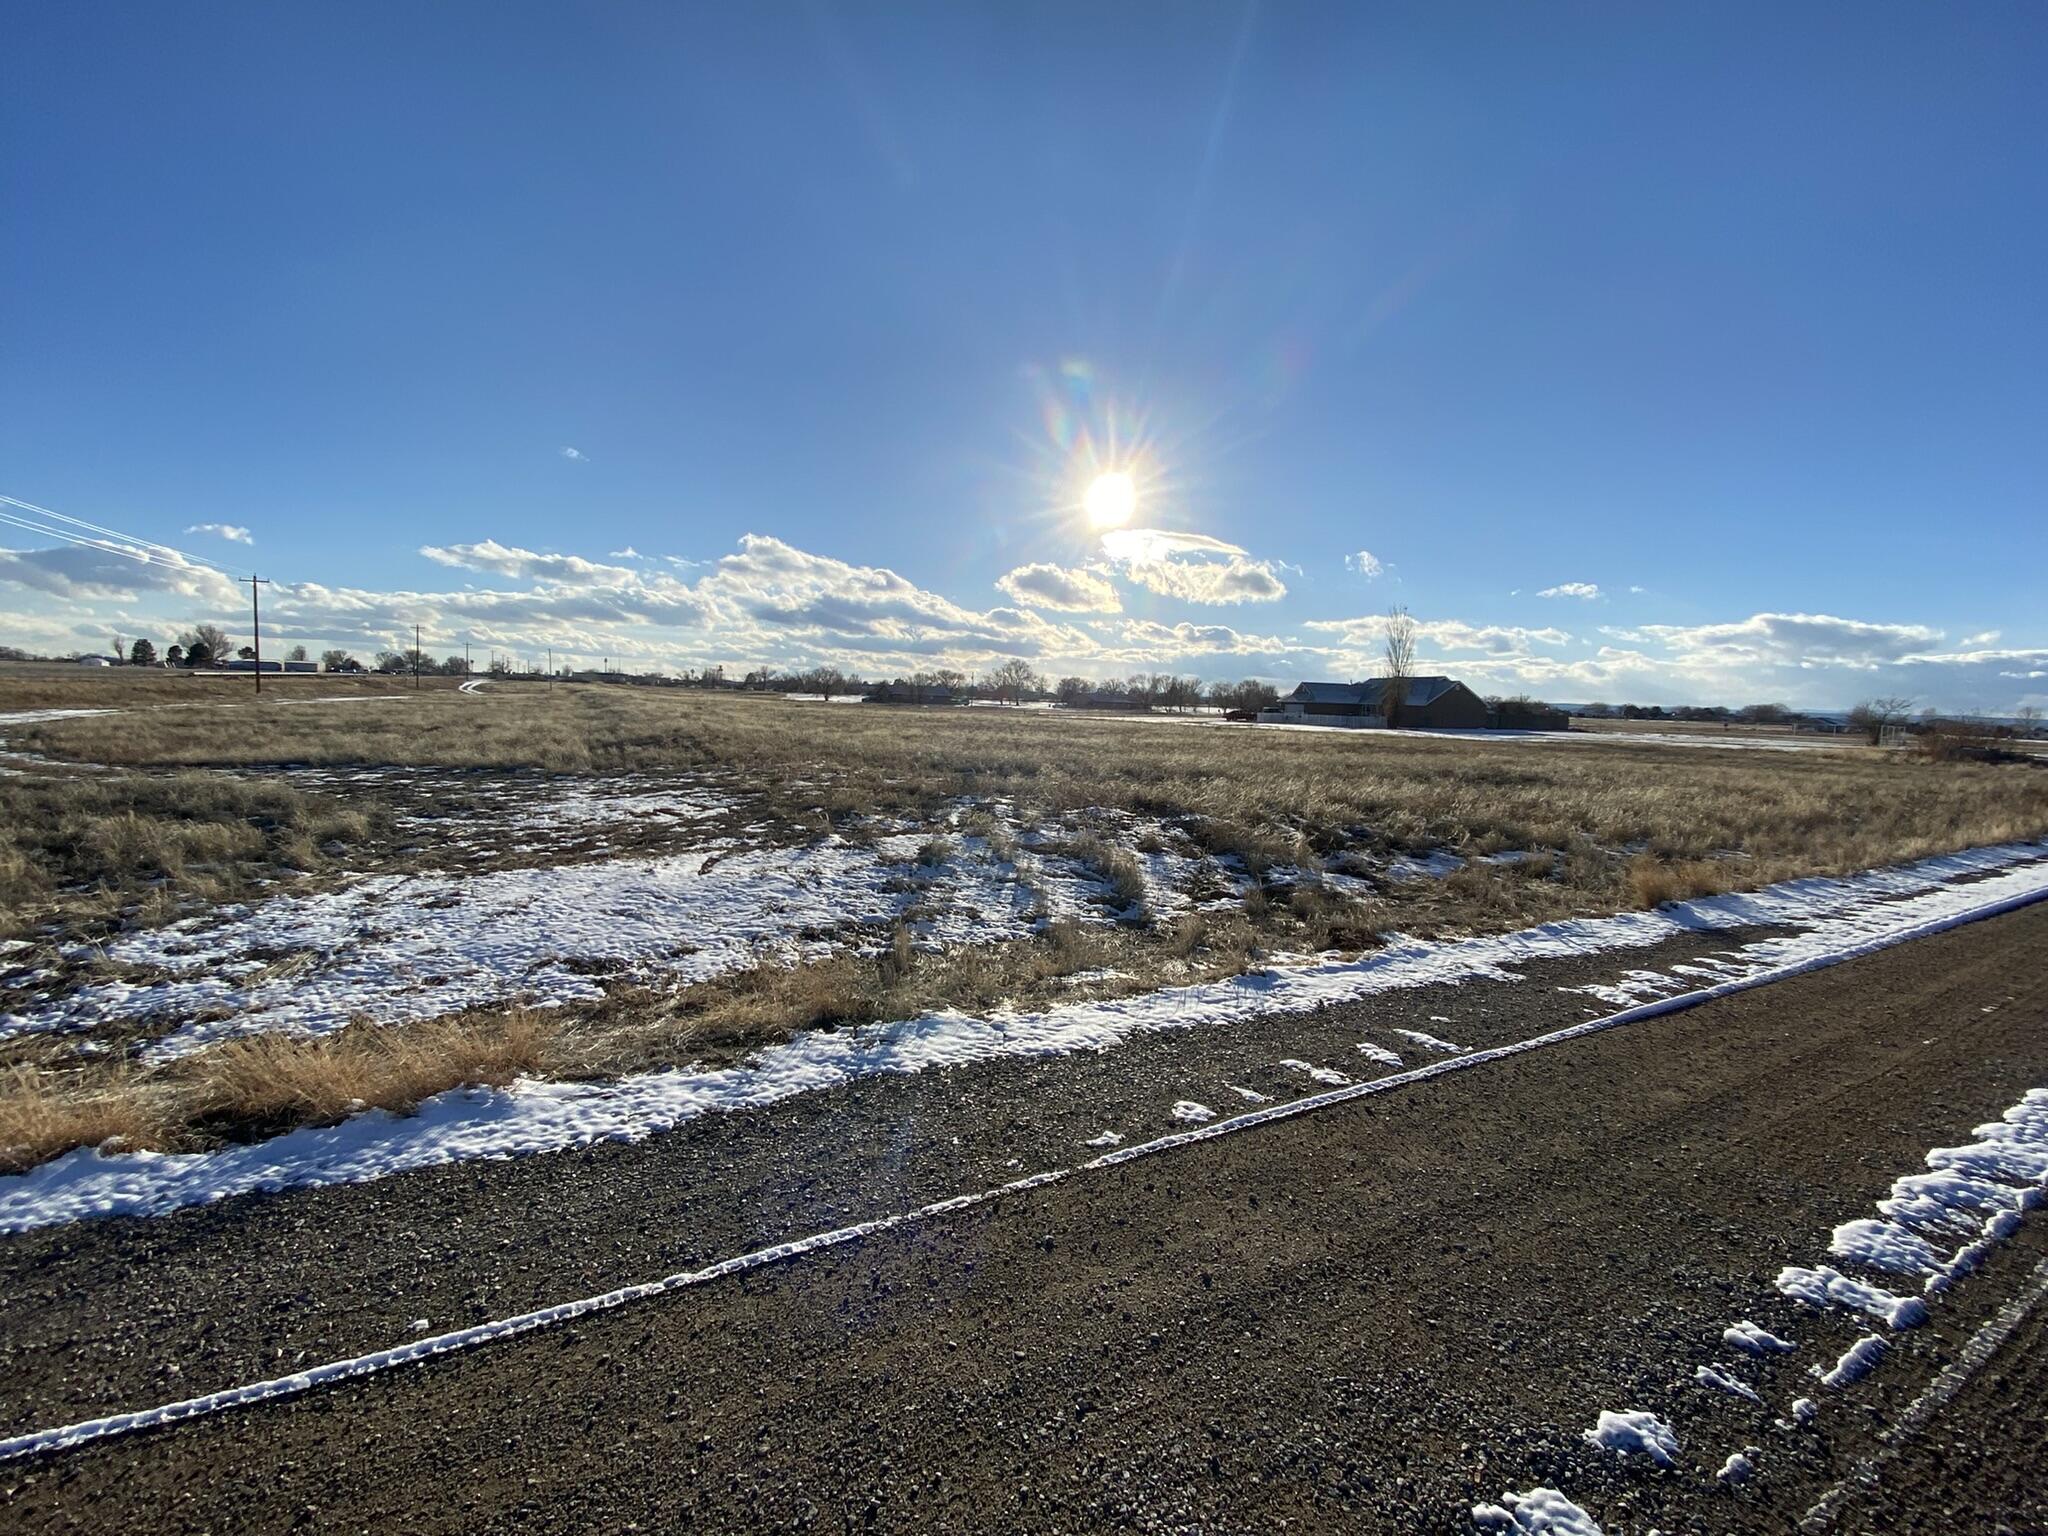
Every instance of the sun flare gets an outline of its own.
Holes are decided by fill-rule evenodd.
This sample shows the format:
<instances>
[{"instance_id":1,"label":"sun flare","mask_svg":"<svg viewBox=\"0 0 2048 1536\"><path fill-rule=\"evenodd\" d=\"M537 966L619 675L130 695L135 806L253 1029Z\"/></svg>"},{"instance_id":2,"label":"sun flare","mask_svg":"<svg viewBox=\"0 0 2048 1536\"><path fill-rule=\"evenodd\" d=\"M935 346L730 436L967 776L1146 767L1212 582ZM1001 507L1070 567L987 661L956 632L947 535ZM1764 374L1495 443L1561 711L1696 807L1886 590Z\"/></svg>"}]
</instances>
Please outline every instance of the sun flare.
<instances>
[{"instance_id":1,"label":"sun flare","mask_svg":"<svg viewBox=\"0 0 2048 1536\"><path fill-rule=\"evenodd\" d=\"M1109 471L1096 476L1085 493L1084 505L1092 525L1097 529L1108 529L1122 526L1130 519L1136 507L1136 489L1131 476L1123 471Z\"/></svg>"}]
</instances>

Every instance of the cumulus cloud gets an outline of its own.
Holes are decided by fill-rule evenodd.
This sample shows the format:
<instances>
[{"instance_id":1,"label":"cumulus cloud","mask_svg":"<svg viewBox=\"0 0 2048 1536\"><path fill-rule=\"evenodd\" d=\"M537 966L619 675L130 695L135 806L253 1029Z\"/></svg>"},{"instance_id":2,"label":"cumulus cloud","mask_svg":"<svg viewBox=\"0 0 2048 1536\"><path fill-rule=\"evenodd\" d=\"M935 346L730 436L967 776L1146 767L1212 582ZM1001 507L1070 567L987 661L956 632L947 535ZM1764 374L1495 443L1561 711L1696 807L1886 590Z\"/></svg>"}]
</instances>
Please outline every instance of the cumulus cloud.
<instances>
[{"instance_id":1,"label":"cumulus cloud","mask_svg":"<svg viewBox=\"0 0 2048 1536\"><path fill-rule=\"evenodd\" d=\"M1573 636L1559 629L1469 624L1459 620L1416 620L1414 626L1419 644L1441 650L1480 652L1501 656L1524 654L1532 644L1555 647L1569 644ZM1350 646L1375 647L1383 643L1388 621L1383 615L1337 620L1308 621L1306 628L1335 635Z\"/></svg>"},{"instance_id":2,"label":"cumulus cloud","mask_svg":"<svg viewBox=\"0 0 2048 1536\"><path fill-rule=\"evenodd\" d=\"M1345 557L1345 565L1369 580L1383 575L1384 567L1381 561L1369 551L1361 549Z\"/></svg>"},{"instance_id":3,"label":"cumulus cloud","mask_svg":"<svg viewBox=\"0 0 2048 1536\"><path fill-rule=\"evenodd\" d=\"M239 525L207 522L188 526L183 531L188 534L206 534L213 535L228 541L246 544L254 544L250 529Z\"/></svg>"},{"instance_id":4,"label":"cumulus cloud","mask_svg":"<svg viewBox=\"0 0 2048 1536\"><path fill-rule=\"evenodd\" d=\"M0 550L0 579L59 598L132 602L147 594L169 594L188 599L229 600L240 590L230 577L210 567L200 566L171 551L154 550L143 557L99 540L78 544L23 551Z\"/></svg>"},{"instance_id":5,"label":"cumulus cloud","mask_svg":"<svg viewBox=\"0 0 2048 1536\"><path fill-rule=\"evenodd\" d=\"M1942 631L1921 625L1873 623L1819 614L1759 613L1739 622L1693 626L1639 625L1640 631L1683 657L1729 666L1779 665L1795 667L1840 666L1866 669L1911 658L1942 637Z\"/></svg>"},{"instance_id":6,"label":"cumulus cloud","mask_svg":"<svg viewBox=\"0 0 2048 1536\"><path fill-rule=\"evenodd\" d=\"M587 462L587 456L573 446L564 446L559 449L560 456L571 461Z\"/></svg>"},{"instance_id":7,"label":"cumulus cloud","mask_svg":"<svg viewBox=\"0 0 2048 1536\"><path fill-rule=\"evenodd\" d=\"M1125 617L1117 607L1060 611L1043 599L1062 590L1055 577L1127 578L1152 590L1207 580L1214 588L1271 575L1269 564L1210 537L1140 530L1113 566L1021 568L1007 575L1002 606L972 609L884 567L852 563L750 533L722 558L696 566L680 557L597 560L492 541L426 546L422 571L471 573L476 584L376 590L282 581L265 596L266 626L283 642L346 646L361 654L409 643L416 618L437 655L469 642L532 654L552 644L558 664L593 663L602 655L631 670L833 664L877 678L943 665L976 672L1016 655L1043 669L1099 676L1112 668L1156 670L1179 661L1203 676L1246 672L1277 680L1366 676L1377 668L1384 618L1315 619L1296 638L1250 633L1228 625ZM1531 691L1556 699L1680 703L1783 699L1801 707L1840 708L1872 693L1899 693L1942 708L2008 714L2021 703L2048 704L2048 648L2015 645L1987 629L1946 646L1939 628L1810 614L1760 613L1722 624L1603 627L1589 645L1558 628L1500 625L1446 618L1417 621L1423 669L1452 673L1483 692ZM164 639L202 618L234 628L246 615L247 594L229 576L167 552L143 562L107 545L0 551L0 584L17 595L0 606L0 640L65 652L111 627Z\"/></svg>"},{"instance_id":8,"label":"cumulus cloud","mask_svg":"<svg viewBox=\"0 0 2048 1536\"><path fill-rule=\"evenodd\" d=\"M1122 602L1113 584L1100 571L1084 568L1068 568L1048 563L1033 563L1011 570L998 579L995 586L1017 603L1051 610L1070 612L1118 612Z\"/></svg>"},{"instance_id":9,"label":"cumulus cloud","mask_svg":"<svg viewBox=\"0 0 2048 1536\"><path fill-rule=\"evenodd\" d=\"M1225 605L1278 600L1288 591L1272 562L1252 559L1245 549L1207 535L1162 529L1115 529L1102 535L1103 550L1131 582L1161 595L1201 605Z\"/></svg>"},{"instance_id":10,"label":"cumulus cloud","mask_svg":"<svg viewBox=\"0 0 2048 1536\"><path fill-rule=\"evenodd\" d=\"M1539 591L1536 595L1546 598L1567 598L1585 600L1598 599L1601 595L1601 590L1597 584L1585 582L1566 582Z\"/></svg>"},{"instance_id":11,"label":"cumulus cloud","mask_svg":"<svg viewBox=\"0 0 2048 1536\"><path fill-rule=\"evenodd\" d=\"M440 564L514 577L565 580L609 579L618 583L635 580L639 574L626 567L601 565L576 556L542 554L487 539L481 542L443 546L422 546L418 553Z\"/></svg>"},{"instance_id":12,"label":"cumulus cloud","mask_svg":"<svg viewBox=\"0 0 2048 1536\"><path fill-rule=\"evenodd\" d=\"M607 557L613 559L638 560L644 558L636 549L629 545L622 549L610 551Z\"/></svg>"},{"instance_id":13,"label":"cumulus cloud","mask_svg":"<svg viewBox=\"0 0 2048 1536\"><path fill-rule=\"evenodd\" d=\"M1125 647L1146 655L1171 657L1201 654L1263 654L1283 650L1286 644L1277 637L1245 634L1225 625L1201 625L1184 622L1170 625L1148 620L1131 620L1120 626L1120 635Z\"/></svg>"}]
</instances>

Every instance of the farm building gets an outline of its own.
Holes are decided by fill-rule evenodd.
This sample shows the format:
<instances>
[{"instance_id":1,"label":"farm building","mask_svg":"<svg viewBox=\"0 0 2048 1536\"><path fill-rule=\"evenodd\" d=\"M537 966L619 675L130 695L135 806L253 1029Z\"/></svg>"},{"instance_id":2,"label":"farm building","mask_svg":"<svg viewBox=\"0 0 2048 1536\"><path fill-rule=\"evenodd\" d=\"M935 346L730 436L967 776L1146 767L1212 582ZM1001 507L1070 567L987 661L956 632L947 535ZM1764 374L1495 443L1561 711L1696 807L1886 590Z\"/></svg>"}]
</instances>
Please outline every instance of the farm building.
<instances>
[{"instance_id":1,"label":"farm building","mask_svg":"<svg viewBox=\"0 0 2048 1536\"><path fill-rule=\"evenodd\" d=\"M1150 710L1150 704L1147 700L1137 699L1126 693L1106 690L1094 690L1074 698L1069 703L1068 707L1081 709L1146 712Z\"/></svg>"},{"instance_id":2,"label":"farm building","mask_svg":"<svg viewBox=\"0 0 2048 1536\"><path fill-rule=\"evenodd\" d=\"M1302 723L1379 728L1387 724L1383 703L1387 679L1377 678L1355 683L1304 682L1272 708L1261 712L1259 719L1273 723ZM1407 679L1404 700L1398 712L1400 725L1413 728L1477 729L1489 726L1489 711L1484 701L1463 683L1442 675Z\"/></svg>"},{"instance_id":3,"label":"farm building","mask_svg":"<svg viewBox=\"0 0 2048 1536\"><path fill-rule=\"evenodd\" d=\"M893 683L882 683L871 688L863 697L863 702L893 704L951 705L957 701L951 688L933 683L922 685L899 680Z\"/></svg>"}]
</instances>

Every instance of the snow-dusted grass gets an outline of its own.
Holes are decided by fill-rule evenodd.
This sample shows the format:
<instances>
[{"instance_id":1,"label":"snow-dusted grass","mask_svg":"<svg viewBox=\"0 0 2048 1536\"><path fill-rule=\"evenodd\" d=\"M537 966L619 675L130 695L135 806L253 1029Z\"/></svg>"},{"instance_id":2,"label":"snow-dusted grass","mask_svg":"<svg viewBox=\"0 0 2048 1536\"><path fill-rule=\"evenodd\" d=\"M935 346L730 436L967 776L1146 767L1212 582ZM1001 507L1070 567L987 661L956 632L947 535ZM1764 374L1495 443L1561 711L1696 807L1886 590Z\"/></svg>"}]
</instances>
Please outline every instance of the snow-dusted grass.
<instances>
[{"instance_id":1,"label":"snow-dusted grass","mask_svg":"<svg viewBox=\"0 0 2048 1536\"><path fill-rule=\"evenodd\" d=\"M880 1073L914 1072L993 1059L1112 1048L1132 1036L1230 1024L1267 1014L1305 1012L1394 990L1485 977L1513 981L1517 962L1652 946L1682 932L1761 925L1799 930L1742 947L1740 974L1721 978L1718 989L1817 966L2048 893L2047 849L2030 846L1962 855L1844 880L1806 880L1741 897L1723 896L1672 911L1573 921L1501 936L1447 942L1401 941L1358 961L1321 961L1115 999L1064 1003L1035 1012L972 1016L946 1011L851 1029L805 1032L727 1068L647 1072L612 1082L520 1082L505 1090L462 1089L430 1099L408 1118L364 1113L333 1127L300 1129L257 1146L176 1155L72 1153L0 1184L0 1231L113 1213L153 1214L256 1189L358 1182L467 1158L515 1156L651 1135L698 1116L757 1107ZM1519 1046L1461 1053L1400 1076L1332 1088L1331 1095L1351 1096L1496 1059ZM1816 1303L1878 1299L1891 1315L1919 1302L1848 1283L1836 1293L1820 1270ZM1293 1113L1288 1103L1250 1114Z\"/></svg>"}]
</instances>

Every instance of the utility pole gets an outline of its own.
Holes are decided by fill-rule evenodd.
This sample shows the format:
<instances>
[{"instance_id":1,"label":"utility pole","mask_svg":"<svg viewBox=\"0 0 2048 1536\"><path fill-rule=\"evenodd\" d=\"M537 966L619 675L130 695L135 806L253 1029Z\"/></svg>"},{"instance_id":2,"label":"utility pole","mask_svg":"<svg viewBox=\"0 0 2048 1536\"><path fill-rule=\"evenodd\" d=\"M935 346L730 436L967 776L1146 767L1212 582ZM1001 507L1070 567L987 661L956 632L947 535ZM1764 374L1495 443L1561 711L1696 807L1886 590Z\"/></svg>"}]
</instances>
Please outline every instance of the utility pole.
<instances>
[{"instance_id":1,"label":"utility pole","mask_svg":"<svg viewBox=\"0 0 2048 1536\"><path fill-rule=\"evenodd\" d=\"M552 663L552 649L550 645L548 648L548 672L551 679L554 675L554 671Z\"/></svg>"},{"instance_id":2,"label":"utility pole","mask_svg":"<svg viewBox=\"0 0 2048 1536\"><path fill-rule=\"evenodd\" d=\"M262 672L260 630L260 615L258 599L258 586L271 583L252 574L250 578L252 601L252 646L255 654L254 663L255 691L260 694Z\"/></svg>"},{"instance_id":3,"label":"utility pole","mask_svg":"<svg viewBox=\"0 0 2048 1536\"><path fill-rule=\"evenodd\" d=\"M469 676L471 671L470 654L470 643L465 639L464 646L464 673L465 677Z\"/></svg>"},{"instance_id":4,"label":"utility pole","mask_svg":"<svg viewBox=\"0 0 2048 1536\"><path fill-rule=\"evenodd\" d=\"M420 626L416 621L415 632L415 646L413 654L413 666L416 692L420 689L420 663L421 659L420 646Z\"/></svg>"}]
</instances>

